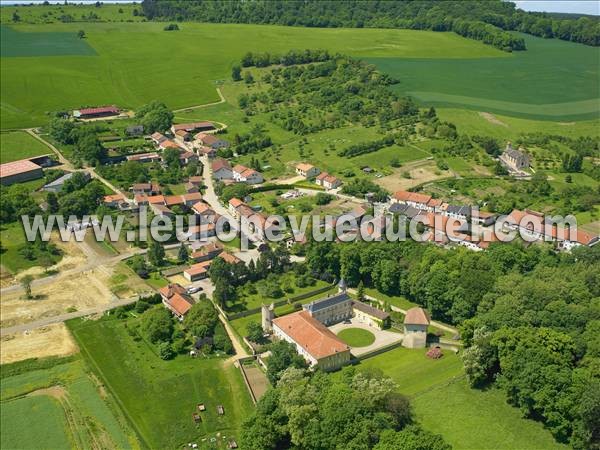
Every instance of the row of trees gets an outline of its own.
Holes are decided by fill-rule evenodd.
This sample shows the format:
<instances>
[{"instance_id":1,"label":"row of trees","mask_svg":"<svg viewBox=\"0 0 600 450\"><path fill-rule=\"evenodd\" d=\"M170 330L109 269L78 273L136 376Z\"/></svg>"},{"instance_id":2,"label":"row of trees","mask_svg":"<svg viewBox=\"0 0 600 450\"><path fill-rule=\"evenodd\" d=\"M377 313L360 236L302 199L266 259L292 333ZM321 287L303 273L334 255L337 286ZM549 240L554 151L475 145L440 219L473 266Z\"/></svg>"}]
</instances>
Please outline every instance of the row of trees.
<instances>
[{"instance_id":1,"label":"row of trees","mask_svg":"<svg viewBox=\"0 0 600 450\"><path fill-rule=\"evenodd\" d=\"M280 65L287 66L317 62L323 62L331 59L332 57L327 50L319 49L306 49L302 51L291 50L282 55L266 53L255 53L249 52L244 55L241 60L241 65L244 67L266 67L272 65Z\"/></svg>"},{"instance_id":2,"label":"row of trees","mask_svg":"<svg viewBox=\"0 0 600 450\"><path fill-rule=\"evenodd\" d=\"M351 158L360 155L377 151L395 144L396 138L394 135L387 135L382 138L373 141L357 143L347 147L343 149L338 152L338 156L343 156Z\"/></svg>"}]
</instances>

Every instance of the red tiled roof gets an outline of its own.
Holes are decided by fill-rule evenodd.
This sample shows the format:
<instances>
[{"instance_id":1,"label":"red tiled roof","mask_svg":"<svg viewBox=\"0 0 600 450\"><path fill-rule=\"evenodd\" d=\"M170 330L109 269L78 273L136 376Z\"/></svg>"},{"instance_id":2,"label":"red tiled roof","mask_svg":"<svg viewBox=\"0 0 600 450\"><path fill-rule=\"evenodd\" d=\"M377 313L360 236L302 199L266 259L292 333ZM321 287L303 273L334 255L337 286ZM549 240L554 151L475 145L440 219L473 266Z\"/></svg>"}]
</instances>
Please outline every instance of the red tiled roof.
<instances>
[{"instance_id":1,"label":"red tiled roof","mask_svg":"<svg viewBox=\"0 0 600 450\"><path fill-rule=\"evenodd\" d=\"M85 108L78 110L81 115L99 114L104 113L119 113L120 109L115 106L105 106L103 107Z\"/></svg>"},{"instance_id":2,"label":"red tiled roof","mask_svg":"<svg viewBox=\"0 0 600 450\"><path fill-rule=\"evenodd\" d=\"M190 192L192 193L188 193L181 195L181 197L185 203L193 201L200 201L202 198L202 194L198 192Z\"/></svg>"},{"instance_id":3,"label":"red tiled roof","mask_svg":"<svg viewBox=\"0 0 600 450\"><path fill-rule=\"evenodd\" d=\"M202 274L207 272L207 270L206 265L202 263L198 263L193 265L184 271L187 274L191 276Z\"/></svg>"},{"instance_id":4,"label":"red tiled roof","mask_svg":"<svg viewBox=\"0 0 600 450\"><path fill-rule=\"evenodd\" d=\"M198 214L202 214L208 211L212 211L211 207L206 203L205 202L199 201L192 206L192 209Z\"/></svg>"},{"instance_id":5,"label":"red tiled roof","mask_svg":"<svg viewBox=\"0 0 600 450\"><path fill-rule=\"evenodd\" d=\"M316 178L316 180L322 181L323 180L330 175L326 172L321 172Z\"/></svg>"},{"instance_id":6,"label":"red tiled roof","mask_svg":"<svg viewBox=\"0 0 600 450\"><path fill-rule=\"evenodd\" d=\"M305 310L274 319L272 322L314 358L318 360L338 353L348 351L349 347L339 338L319 321L315 319Z\"/></svg>"},{"instance_id":7,"label":"red tiled roof","mask_svg":"<svg viewBox=\"0 0 600 450\"><path fill-rule=\"evenodd\" d=\"M189 310L192 306L193 302L189 297L184 287L178 284L169 284L158 291L168 304L180 315L185 315Z\"/></svg>"},{"instance_id":8,"label":"red tiled roof","mask_svg":"<svg viewBox=\"0 0 600 450\"><path fill-rule=\"evenodd\" d=\"M230 253L226 252L222 252L218 257L222 258L225 262L232 264L237 264L241 262L241 260L235 256Z\"/></svg>"},{"instance_id":9,"label":"red tiled roof","mask_svg":"<svg viewBox=\"0 0 600 450\"><path fill-rule=\"evenodd\" d=\"M148 203L153 204L165 204L166 202L166 197L165 197L162 195L154 195L156 196L151 196L147 197L147 199Z\"/></svg>"},{"instance_id":10,"label":"red tiled roof","mask_svg":"<svg viewBox=\"0 0 600 450\"><path fill-rule=\"evenodd\" d=\"M426 205L433 198L429 195L412 192L404 191L399 191L393 194L396 200L407 202L409 201ZM440 204L441 206L441 201Z\"/></svg>"},{"instance_id":11,"label":"red tiled roof","mask_svg":"<svg viewBox=\"0 0 600 450\"><path fill-rule=\"evenodd\" d=\"M237 198L233 198L229 200L229 205L230 205L234 208L236 208L244 204L245 203L241 200Z\"/></svg>"},{"instance_id":12,"label":"red tiled roof","mask_svg":"<svg viewBox=\"0 0 600 450\"><path fill-rule=\"evenodd\" d=\"M407 311L404 320L403 324L418 325L429 325L430 321L429 317L426 311L419 307L413 307Z\"/></svg>"},{"instance_id":13,"label":"red tiled roof","mask_svg":"<svg viewBox=\"0 0 600 450\"><path fill-rule=\"evenodd\" d=\"M114 201L126 201L126 197L122 194L115 194L111 195L108 195L104 196L103 201L106 203L110 203Z\"/></svg>"},{"instance_id":14,"label":"red tiled roof","mask_svg":"<svg viewBox=\"0 0 600 450\"><path fill-rule=\"evenodd\" d=\"M231 167L228 161L224 159L216 159L216 160L212 162L212 168L213 172L215 172L221 169L225 168L231 170Z\"/></svg>"},{"instance_id":15,"label":"red tiled roof","mask_svg":"<svg viewBox=\"0 0 600 450\"><path fill-rule=\"evenodd\" d=\"M0 178L11 176L23 173L32 172L30 171L41 169L41 167L29 160L23 159L25 160L20 160L2 164L0 166Z\"/></svg>"},{"instance_id":16,"label":"red tiled roof","mask_svg":"<svg viewBox=\"0 0 600 450\"><path fill-rule=\"evenodd\" d=\"M201 132L195 135L196 139L201 141L205 144L210 145L215 143L221 140L212 134L209 134Z\"/></svg>"},{"instance_id":17,"label":"red tiled roof","mask_svg":"<svg viewBox=\"0 0 600 450\"><path fill-rule=\"evenodd\" d=\"M176 132L180 130L191 131L201 128L214 128L214 124L210 122L206 121L202 122L198 122L188 123L173 125L173 130Z\"/></svg>"}]
</instances>

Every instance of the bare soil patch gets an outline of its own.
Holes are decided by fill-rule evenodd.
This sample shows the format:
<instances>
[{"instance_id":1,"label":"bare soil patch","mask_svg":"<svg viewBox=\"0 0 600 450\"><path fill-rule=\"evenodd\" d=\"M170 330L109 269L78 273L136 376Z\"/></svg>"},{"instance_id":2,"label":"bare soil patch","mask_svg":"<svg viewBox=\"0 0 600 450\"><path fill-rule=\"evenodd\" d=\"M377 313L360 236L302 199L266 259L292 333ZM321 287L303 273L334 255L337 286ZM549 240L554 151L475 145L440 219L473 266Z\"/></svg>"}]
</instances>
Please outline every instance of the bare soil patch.
<instances>
[{"instance_id":1,"label":"bare soil patch","mask_svg":"<svg viewBox=\"0 0 600 450\"><path fill-rule=\"evenodd\" d=\"M508 128L508 125L501 121L492 114L485 112L479 112L479 115L485 119L489 122L493 124L503 126Z\"/></svg>"},{"instance_id":2,"label":"bare soil patch","mask_svg":"<svg viewBox=\"0 0 600 450\"><path fill-rule=\"evenodd\" d=\"M375 183L392 192L400 190L405 190L423 183L429 182L448 177L448 173L441 172L431 160L421 161L406 164L399 168L395 169L393 174L375 180ZM402 175L407 172L411 178L407 178Z\"/></svg>"},{"instance_id":3,"label":"bare soil patch","mask_svg":"<svg viewBox=\"0 0 600 450\"><path fill-rule=\"evenodd\" d=\"M36 329L23 333L22 332L4 336L2 338L0 356L0 364L5 364L23 360L30 358L40 358L52 356L66 356L77 352L78 348L66 327L63 323L59 323ZM49 391L55 388L49 388ZM48 396L52 393L46 393Z\"/></svg>"}]
</instances>

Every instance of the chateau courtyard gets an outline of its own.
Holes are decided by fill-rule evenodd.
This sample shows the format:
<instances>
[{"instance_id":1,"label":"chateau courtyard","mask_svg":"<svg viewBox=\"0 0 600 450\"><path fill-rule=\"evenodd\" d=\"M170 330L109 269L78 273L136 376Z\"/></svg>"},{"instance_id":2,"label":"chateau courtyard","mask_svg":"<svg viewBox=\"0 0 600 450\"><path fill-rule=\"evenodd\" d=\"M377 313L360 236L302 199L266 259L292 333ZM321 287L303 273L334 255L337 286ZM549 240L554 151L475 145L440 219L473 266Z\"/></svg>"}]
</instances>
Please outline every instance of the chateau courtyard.
<instances>
[{"instance_id":1,"label":"chateau courtyard","mask_svg":"<svg viewBox=\"0 0 600 450\"><path fill-rule=\"evenodd\" d=\"M351 347L351 353L355 356L359 356L387 346L392 344L401 342L403 338L403 334L386 330L382 330L357 321L355 317L345 322L341 322L331 326L329 328L334 334L338 335L343 330L356 328L368 331L375 336L375 341L370 345L362 347Z\"/></svg>"}]
</instances>

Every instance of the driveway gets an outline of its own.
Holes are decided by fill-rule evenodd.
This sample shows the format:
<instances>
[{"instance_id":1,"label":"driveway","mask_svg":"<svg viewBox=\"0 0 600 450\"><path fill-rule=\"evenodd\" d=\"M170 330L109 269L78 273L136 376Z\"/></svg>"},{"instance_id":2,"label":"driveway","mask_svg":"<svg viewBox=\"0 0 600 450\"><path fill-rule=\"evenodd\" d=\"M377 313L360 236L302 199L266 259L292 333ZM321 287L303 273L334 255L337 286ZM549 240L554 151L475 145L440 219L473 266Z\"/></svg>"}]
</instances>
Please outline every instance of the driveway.
<instances>
[{"instance_id":1,"label":"driveway","mask_svg":"<svg viewBox=\"0 0 600 450\"><path fill-rule=\"evenodd\" d=\"M366 330L370 332L375 336L375 340L371 345L364 347L351 347L351 352L354 356L358 356L398 342L401 342L403 338L403 334L379 329L359 322L354 318L348 323L341 322L328 328L336 335L342 330L350 328L358 328Z\"/></svg>"}]
</instances>

